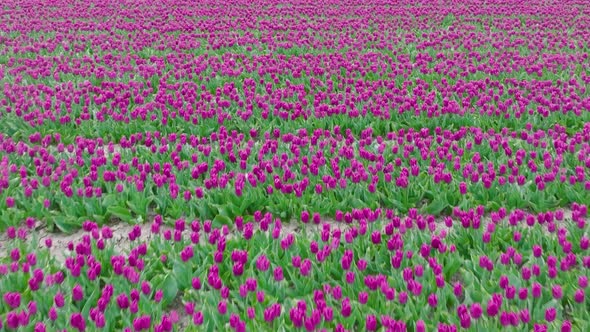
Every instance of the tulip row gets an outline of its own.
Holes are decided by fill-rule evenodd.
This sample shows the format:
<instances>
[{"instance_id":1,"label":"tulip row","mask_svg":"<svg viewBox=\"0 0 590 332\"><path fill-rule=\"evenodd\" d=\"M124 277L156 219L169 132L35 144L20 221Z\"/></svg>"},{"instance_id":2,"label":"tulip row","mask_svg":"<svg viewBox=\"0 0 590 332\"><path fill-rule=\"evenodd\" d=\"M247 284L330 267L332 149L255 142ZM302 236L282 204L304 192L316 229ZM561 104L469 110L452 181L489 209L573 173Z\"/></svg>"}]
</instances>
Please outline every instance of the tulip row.
<instances>
[{"instance_id":1,"label":"tulip row","mask_svg":"<svg viewBox=\"0 0 590 332\"><path fill-rule=\"evenodd\" d=\"M7 36L0 39L7 46L0 56L0 80L4 83L0 103L5 121L0 122L0 131L23 138L36 133L60 132L69 144L78 136L103 137L114 141L151 127L166 134L180 132L205 137L223 127L245 133L253 127L262 132L278 128L290 133L300 128L330 128L337 124L356 135L371 126L379 136L403 128L419 129L440 126L450 129L476 125L484 130L506 127L518 131L530 122L537 129L546 130L556 123L576 132L589 120L588 32L579 21L578 6L572 3L547 6L539 2L490 4L462 3L442 8L435 4L415 6L412 2L384 7L378 2L369 2L359 15L356 6L341 6L339 1L329 1L325 8L315 8L311 16L307 6L296 1L290 4L289 9L252 5L206 7L194 5L193 1L180 1L172 10L165 2L155 1L153 5L140 11L143 19L137 19L138 13L126 9L104 8L81 3L75 7L56 11L48 7L37 8L35 13L7 9L11 18L1 29ZM550 15L541 19L536 11L541 4ZM77 26L63 29L63 19ZM90 12L96 20L86 20ZM108 18L111 23L104 25L101 21Z\"/></svg>"},{"instance_id":2,"label":"tulip row","mask_svg":"<svg viewBox=\"0 0 590 332\"><path fill-rule=\"evenodd\" d=\"M133 227L128 233L129 248L117 246L111 228L88 221L83 224L84 233L79 240L68 243L64 260L56 259L55 247L50 237L39 243L35 220L29 219L26 226L8 229L0 270L2 301L0 305L0 322L9 329L62 330L143 330L172 331L174 327L186 330L267 330L304 328L308 330L417 330L472 328L491 331L510 326L522 330L588 328L587 294L590 240L587 236L587 206L575 203L570 210L556 210L533 214L520 210L507 211L504 207L488 215L482 205L467 211L454 207L452 215L440 220L411 208L407 216L398 216L391 210L356 209L347 213L338 213L332 221L313 216L317 228L305 234L295 231L270 213L257 213L252 223L236 217L234 225L215 228L210 221L175 219L173 227L165 227L163 216L157 215L149 228ZM309 222L310 214L306 212L300 216L302 222ZM148 240L139 240L146 231L152 233Z\"/></svg>"},{"instance_id":3,"label":"tulip row","mask_svg":"<svg viewBox=\"0 0 590 332\"><path fill-rule=\"evenodd\" d=\"M0 230L19 222L29 215L67 232L73 230L89 217L100 224L116 219L125 221L146 220L155 213L177 218L214 219L216 224L228 224L237 216L250 215L257 210L274 213L287 221L307 210L333 216L336 210L365 207L394 209L400 213L407 213L410 207L418 207L424 214L449 215L452 206L469 207L483 205L490 210L497 210L500 206L540 211L590 200L590 132L587 124L582 131L567 136L565 128L558 125L547 131L534 131L530 125L523 131L484 131L473 127L452 131L436 127L433 133L426 129L391 132L384 137L375 136L371 129L365 129L358 138L337 126L330 130L300 130L295 133L283 133L278 129L263 134L252 128L248 136L222 128L206 137L148 132L135 134L116 143L80 137L72 144L62 144L60 135L34 136L25 143L0 134L0 151L5 153L0 174Z\"/></svg>"}]
</instances>

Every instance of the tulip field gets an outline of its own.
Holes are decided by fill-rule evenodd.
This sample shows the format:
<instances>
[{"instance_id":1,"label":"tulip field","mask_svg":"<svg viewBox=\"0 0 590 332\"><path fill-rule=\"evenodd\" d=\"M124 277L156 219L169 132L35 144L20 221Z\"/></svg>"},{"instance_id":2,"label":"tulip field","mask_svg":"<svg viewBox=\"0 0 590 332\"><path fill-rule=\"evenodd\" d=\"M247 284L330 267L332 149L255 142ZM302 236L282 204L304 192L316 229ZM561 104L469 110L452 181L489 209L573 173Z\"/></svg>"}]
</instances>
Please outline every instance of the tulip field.
<instances>
[{"instance_id":1,"label":"tulip field","mask_svg":"<svg viewBox=\"0 0 590 332\"><path fill-rule=\"evenodd\" d=\"M0 331L550 331L590 331L590 12L589 0L540 1L492 0L389 1L147 0L7 0L0 2Z\"/></svg>"}]
</instances>

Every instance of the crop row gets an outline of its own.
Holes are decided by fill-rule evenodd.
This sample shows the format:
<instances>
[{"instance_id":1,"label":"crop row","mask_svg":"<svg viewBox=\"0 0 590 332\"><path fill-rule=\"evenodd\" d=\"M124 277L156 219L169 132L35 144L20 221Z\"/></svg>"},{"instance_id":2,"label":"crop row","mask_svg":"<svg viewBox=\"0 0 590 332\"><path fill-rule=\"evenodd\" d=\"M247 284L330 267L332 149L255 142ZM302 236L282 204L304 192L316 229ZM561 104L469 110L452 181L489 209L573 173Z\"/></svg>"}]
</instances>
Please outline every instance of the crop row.
<instances>
[{"instance_id":1,"label":"crop row","mask_svg":"<svg viewBox=\"0 0 590 332\"><path fill-rule=\"evenodd\" d=\"M164 226L162 216L156 215L149 229L137 225L128 233L129 247L114 243L112 228L88 221L83 224L84 234L80 240L68 243L64 262L56 260L52 240L39 241L34 218L27 219L27 226L9 228L5 259L0 262L1 292L0 310L7 313L4 320L7 328L65 329L82 331L86 329L171 331L175 326L185 330L290 330L296 328L311 330L416 330L474 328L479 330L514 329L562 329L569 332L574 325L581 331L588 329L588 276L590 240L587 235L587 206L575 203L570 213L561 209L532 214L519 210L507 211L504 207L488 216L483 206L465 211L458 208L443 223L412 209L405 218L389 210L356 209L332 222L312 217L318 228L306 234L292 231L271 213L259 214L249 223L238 217L234 225L217 228L209 221L177 219L172 228ZM301 215L301 222L311 222L305 213ZM167 310L174 301L175 312Z\"/></svg>"},{"instance_id":2,"label":"crop row","mask_svg":"<svg viewBox=\"0 0 590 332\"><path fill-rule=\"evenodd\" d=\"M412 206L432 215L449 214L453 205L467 208L480 205L495 211L501 206L541 211L589 200L590 127L569 136L563 127L557 125L549 131L483 131L478 128L464 128L455 132L438 127L432 132L426 129L391 132L384 137L374 135L372 129L365 129L358 138L336 126L331 130L300 131L282 134L278 129L261 134L254 129L247 135L222 129L206 138L179 134L164 135L158 132L139 133L115 143L97 139L78 138L75 143L66 145L60 142L60 135L32 135L26 143L0 135L0 149L3 153L0 192L3 228L30 215L68 232L89 217L101 224L115 218L129 221L159 213L172 219L185 218L215 219L216 223L230 224L237 215L250 217L255 210L270 212L287 221L306 210L332 216L337 212L366 207L394 209L405 214Z\"/></svg>"}]
</instances>

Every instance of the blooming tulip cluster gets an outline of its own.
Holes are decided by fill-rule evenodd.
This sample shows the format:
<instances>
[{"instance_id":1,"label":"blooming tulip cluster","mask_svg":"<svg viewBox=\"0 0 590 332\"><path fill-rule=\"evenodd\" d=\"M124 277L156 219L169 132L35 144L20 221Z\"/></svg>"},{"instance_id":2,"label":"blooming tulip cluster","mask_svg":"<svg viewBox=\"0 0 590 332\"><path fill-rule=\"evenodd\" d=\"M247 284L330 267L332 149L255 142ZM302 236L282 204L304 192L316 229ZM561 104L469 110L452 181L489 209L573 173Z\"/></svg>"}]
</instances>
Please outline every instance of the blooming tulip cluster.
<instances>
[{"instance_id":1,"label":"blooming tulip cluster","mask_svg":"<svg viewBox=\"0 0 590 332\"><path fill-rule=\"evenodd\" d=\"M229 324L232 330L275 329L281 326L311 330L443 330L473 328L491 330L512 326L521 329L556 329L571 330L573 326L585 326L590 242L587 236L587 205L574 203L571 211L560 209L537 213L502 208L489 214L483 206L467 210L456 209L440 223L433 215L423 215L412 209L405 217L390 210L355 209L343 214L351 220L320 219L317 230L306 235L298 232L270 213L254 212L255 218L239 229L235 226L213 227L210 221L175 219L173 228L163 224L165 218L158 214L147 228L137 225L128 230L129 248L117 245L112 228L87 221L79 238L68 243L63 259L56 258L53 242L48 240L39 246L36 220L18 228L10 227L4 235L7 253L0 263L2 324L9 329L28 328L58 330L113 329L170 331L177 329L199 330L207 326L220 330Z\"/></svg>"}]
</instances>

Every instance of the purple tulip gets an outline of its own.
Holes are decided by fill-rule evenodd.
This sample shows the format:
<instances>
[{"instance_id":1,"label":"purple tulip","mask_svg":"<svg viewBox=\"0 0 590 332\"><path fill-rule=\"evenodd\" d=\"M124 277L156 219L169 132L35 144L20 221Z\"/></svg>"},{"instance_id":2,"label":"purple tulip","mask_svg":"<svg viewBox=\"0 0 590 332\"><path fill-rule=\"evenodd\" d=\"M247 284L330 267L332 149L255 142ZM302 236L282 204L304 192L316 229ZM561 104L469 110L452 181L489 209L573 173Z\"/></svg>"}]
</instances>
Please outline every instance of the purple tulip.
<instances>
[{"instance_id":1,"label":"purple tulip","mask_svg":"<svg viewBox=\"0 0 590 332\"><path fill-rule=\"evenodd\" d=\"M532 294L534 298L539 298L541 296L541 292L542 288L541 284L535 282L532 286Z\"/></svg>"},{"instance_id":2,"label":"purple tulip","mask_svg":"<svg viewBox=\"0 0 590 332\"><path fill-rule=\"evenodd\" d=\"M556 309L552 307L547 309L546 308L545 315L545 319L547 322L551 322L555 320L557 313Z\"/></svg>"},{"instance_id":3,"label":"purple tulip","mask_svg":"<svg viewBox=\"0 0 590 332\"><path fill-rule=\"evenodd\" d=\"M554 285L552 288L552 292L553 298L557 299L561 299L563 295L563 292L561 286L557 285Z\"/></svg>"},{"instance_id":4,"label":"purple tulip","mask_svg":"<svg viewBox=\"0 0 590 332\"><path fill-rule=\"evenodd\" d=\"M426 326L424 321L422 320L420 320L416 322L416 329L415 327L416 332L425 332L426 330Z\"/></svg>"},{"instance_id":5,"label":"purple tulip","mask_svg":"<svg viewBox=\"0 0 590 332\"><path fill-rule=\"evenodd\" d=\"M438 298L436 294L430 294L428 297L428 303L430 307L435 308L437 308L436 307L438 303Z\"/></svg>"},{"instance_id":6,"label":"purple tulip","mask_svg":"<svg viewBox=\"0 0 590 332\"><path fill-rule=\"evenodd\" d=\"M198 311L193 314L193 324L198 326L202 325L204 321L204 317L202 312L200 311Z\"/></svg>"},{"instance_id":7,"label":"purple tulip","mask_svg":"<svg viewBox=\"0 0 590 332\"><path fill-rule=\"evenodd\" d=\"M375 331L377 328L377 320L375 316L373 315L368 315L367 314L366 319L365 327L367 331Z\"/></svg>"},{"instance_id":8,"label":"purple tulip","mask_svg":"<svg viewBox=\"0 0 590 332\"><path fill-rule=\"evenodd\" d=\"M578 285L582 288L586 288L588 285L588 277L582 275L578 277Z\"/></svg>"},{"instance_id":9,"label":"purple tulip","mask_svg":"<svg viewBox=\"0 0 590 332\"><path fill-rule=\"evenodd\" d=\"M483 312L483 310L480 304L478 303L473 303L470 309L471 316L475 319L479 319L481 316Z\"/></svg>"},{"instance_id":10,"label":"purple tulip","mask_svg":"<svg viewBox=\"0 0 590 332\"><path fill-rule=\"evenodd\" d=\"M15 199L12 197L10 196L6 198L5 203L6 201L6 206L9 208L13 208L15 205Z\"/></svg>"},{"instance_id":11,"label":"purple tulip","mask_svg":"<svg viewBox=\"0 0 590 332\"><path fill-rule=\"evenodd\" d=\"M530 322L530 314L529 310L525 308L519 312L519 316L521 321L526 324Z\"/></svg>"}]
</instances>

